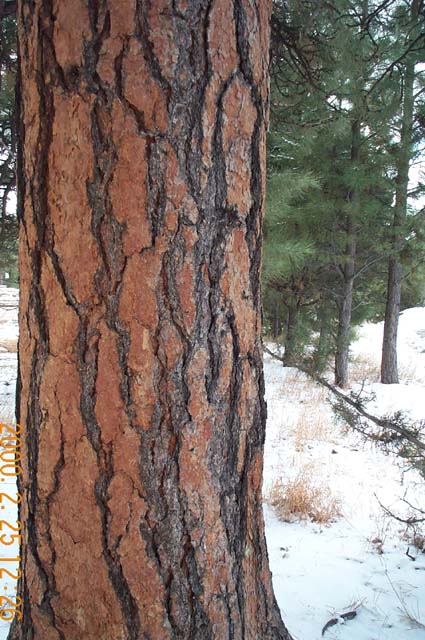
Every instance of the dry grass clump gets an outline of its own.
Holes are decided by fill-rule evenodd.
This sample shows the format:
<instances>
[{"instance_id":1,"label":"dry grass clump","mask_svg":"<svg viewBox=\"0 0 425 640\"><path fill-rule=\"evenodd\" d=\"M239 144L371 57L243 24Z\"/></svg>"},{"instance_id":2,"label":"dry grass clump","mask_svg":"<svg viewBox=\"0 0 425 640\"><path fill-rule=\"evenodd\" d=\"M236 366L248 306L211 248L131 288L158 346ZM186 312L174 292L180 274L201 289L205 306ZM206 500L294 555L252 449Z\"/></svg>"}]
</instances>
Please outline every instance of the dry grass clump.
<instances>
[{"instance_id":1,"label":"dry grass clump","mask_svg":"<svg viewBox=\"0 0 425 640\"><path fill-rule=\"evenodd\" d=\"M305 390L306 394L306 398L304 401L304 406L310 406L313 412L317 410L317 405L325 402L329 395L329 391L322 385L315 383L309 380Z\"/></svg>"},{"instance_id":2,"label":"dry grass clump","mask_svg":"<svg viewBox=\"0 0 425 640\"><path fill-rule=\"evenodd\" d=\"M285 379L283 393L292 403L297 405L291 417L287 419L284 430L284 437L289 436L293 442L296 451L302 451L311 444L318 441L322 441L328 438L332 429L332 423L328 414L326 400L329 394L327 389L307 378L299 372L291 372Z\"/></svg>"},{"instance_id":3,"label":"dry grass clump","mask_svg":"<svg viewBox=\"0 0 425 640\"><path fill-rule=\"evenodd\" d=\"M341 515L341 507L339 499L334 496L328 486L322 481L313 477L313 469L311 465L302 468L292 480L277 480L272 486L269 493L268 500L279 519L289 523L300 520L309 520L321 524L329 524Z\"/></svg>"},{"instance_id":4,"label":"dry grass clump","mask_svg":"<svg viewBox=\"0 0 425 640\"><path fill-rule=\"evenodd\" d=\"M301 396L305 393L306 385L308 381L303 373L298 370L294 368L289 371L285 376L282 388L282 391L285 396L289 396L295 400L299 400Z\"/></svg>"},{"instance_id":5,"label":"dry grass clump","mask_svg":"<svg viewBox=\"0 0 425 640\"><path fill-rule=\"evenodd\" d=\"M421 522L419 525L407 525L406 529L402 531L400 536L402 540L406 541L409 546L411 545L417 552L421 553L425 553L425 530Z\"/></svg>"},{"instance_id":6,"label":"dry grass clump","mask_svg":"<svg viewBox=\"0 0 425 640\"><path fill-rule=\"evenodd\" d=\"M325 400L329 392L321 385L316 383L305 374L293 368L289 373L286 374L282 388L283 395L290 397L292 401L298 401L314 405Z\"/></svg>"},{"instance_id":7,"label":"dry grass clump","mask_svg":"<svg viewBox=\"0 0 425 640\"><path fill-rule=\"evenodd\" d=\"M403 362L399 363L398 370L400 382L406 384L421 383L421 380L419 376L418 378L416 365L412 361L411 363Z\"/></svg>"},{"instance_id":8,"label":"dry grass clump","mask_svg":"<svg viewBox=\"0 0 425 640\"><path fill-rule=\"evenodd\" d=\"M329 436L330 428L330 423L323 414L317 412L318 403L315 403L315 409L309 402L304 405L302 410L299 415L298 419L291 429L291 434L293 439L296 452L304 451L307 446L311 443L324 440Z\"/></svg>"},{"instance_id":9,"label":"dry grass clump","mask_svg":"<svg viewBox=\"0 0 425 640\"><path fill-rule=\"evenodd\" d=\"M360 355L353 358L350 363L350 383L361 383L365 381L372 383L379 383L381 378L380 363L377 362L370 359L366 356L360 356ZM416 367L414 363L410 363L403 362L399 363L398 370L400 382L407 384L417 382L417 378Z\"/></svg>"},{"instance_id":10,"label":"dry grass clump","mask_svg":"<svg viewBox=\"0 0 425 640\"><path fill-rule=\"evenodd\" d=\"M412 543L419 552L425 553L425 533L423 532L417 532L413 535L412 539Z\"/></svg>"},{"instance_id":11,"label":"dry grass clump","mask_svg":"<svg viewBox=\"0 0 425 640\"><path fill-rule=\"evenodd\" d=\"M375 383L380 382L380 364L374 362L365 356L357 356L351 360L349 372L350 374L350 384L355 383L362 383L363 381L367 381L371 383Z\"/></svg>"}]
</instances>

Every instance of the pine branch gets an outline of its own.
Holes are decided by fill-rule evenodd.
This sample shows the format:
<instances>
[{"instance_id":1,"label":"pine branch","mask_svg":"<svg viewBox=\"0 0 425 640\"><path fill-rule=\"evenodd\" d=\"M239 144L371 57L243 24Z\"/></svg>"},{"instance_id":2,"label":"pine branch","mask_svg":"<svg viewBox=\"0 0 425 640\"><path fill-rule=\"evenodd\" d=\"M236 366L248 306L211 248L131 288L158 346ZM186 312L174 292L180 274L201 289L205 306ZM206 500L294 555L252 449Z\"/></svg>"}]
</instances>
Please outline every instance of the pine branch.
<instances>
[{"instance_id":1,"label":"pine branch","mask_svg":"<svg viewBox=\"0 0 425 640\"><path fill-rule=\"evenodd\" d=\"M395 60L388 65L384 71L374 82L367 92L368 97L382 81L397 67L412 50L415 50L414 46L421 41L424 37L422 33L414 39L400 56Z\"/></svg>"},{"instance_id":2,"label":"pine branch","mask_svg":"<svg viewBox=\"0 0 425 640\"><path fill-rule=\"evenodd\" d=\"M314 381L320 384L329 390L339 399L351 407L359 415L383 429L392 431L398 434L413 444L422 451L425 451L425 444L408 430L396 424L388 418L381 418L372 414L365 410L357 395L357 400L352 399L322 377L305 367L298 364L292 364L292 366L308 376ZM284 363L284 359L263 345L263 350L277 360Z\"/></svg>"},{"instance_id":3,"label":"pine branch","mask_svg":"<svg viewBox=\"0 0 425 640\"><path fill-rule=\"evenodd\" d=\"M405 524L409 526L425 522L425 517L421 518L416 518L412 517L404 518L398 516L384 505L380 501L376 494L374 495L379 505L385 513L394 519L401 523Z\"/></svg>"}]
</instances>

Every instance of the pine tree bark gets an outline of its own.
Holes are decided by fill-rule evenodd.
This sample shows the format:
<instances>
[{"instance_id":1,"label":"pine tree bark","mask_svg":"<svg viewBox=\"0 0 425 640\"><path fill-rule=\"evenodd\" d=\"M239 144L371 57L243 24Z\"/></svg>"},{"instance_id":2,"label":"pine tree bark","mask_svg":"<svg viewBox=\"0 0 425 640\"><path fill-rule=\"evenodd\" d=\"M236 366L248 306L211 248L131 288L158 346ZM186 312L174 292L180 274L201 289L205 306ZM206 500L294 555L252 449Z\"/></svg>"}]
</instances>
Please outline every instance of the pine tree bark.
<instances>
[{"instance_id":1,"label":"pine tree bark","mask_svg":"<svg viewBox=\"0 0 425 640\"><path fill-rule=\"evenodd\" d=\"M19 479L19 491L24 494L19 516L23 523L21 596L24 601L23 620L12 623L9 640L54 640L289 639L274 598L268 562L261 505L262 464L266 414L260 338L260 304L261 220L264 201L269 1L225 0L188 2L184 0L89 0L85 1L19 0L18 13L22 95L21 122L23 145L19 170L21 295L20 312L18 420L25 426L23 475Z\"/></svg>"},{"instance_id":2,"label":"pine tree bark","mask_svg":"<svg viewBox=\"0 0 425 640\"><path fill-rule=\"evenodd\" d=\"M407 210L409 172L413 143L412 139L414 112L414 93L415 65L416 57L415 52L410 52L406 57L403 87L402 123L400 135L400 145L398 154L393 226L392 253L388 265L388 278L381 365L381 384L398 384L397 338L400 309L403 273L403 267L400 257L400 253L403 243L403 226L406 220ZM419 0L413 0L411 4L411 22L410 37L414 37L419 14Z\"/></svg>"}]
</instances>

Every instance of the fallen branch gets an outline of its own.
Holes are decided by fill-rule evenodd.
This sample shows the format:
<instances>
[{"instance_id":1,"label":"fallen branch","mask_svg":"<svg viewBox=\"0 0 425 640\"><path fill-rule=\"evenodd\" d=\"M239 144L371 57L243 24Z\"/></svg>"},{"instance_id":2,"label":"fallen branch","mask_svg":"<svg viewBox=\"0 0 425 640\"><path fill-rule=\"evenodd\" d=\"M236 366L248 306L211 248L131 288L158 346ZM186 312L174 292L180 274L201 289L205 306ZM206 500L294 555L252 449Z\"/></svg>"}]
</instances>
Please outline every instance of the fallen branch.
<instances>
[{"instance_id":1,"label":"fallen branch","mask_svg":"<svg viewBox=\"0 0 425 640\"><path fill-rule=\"evenodd\" d=\"M384 512L391 517L401 523L410 526L421 523L425 522L425 517L422 518L412 517L403 518L395 514L384 505L380 501L376 494L374 495L378 503ZM416 507L411 507L414 508Z\"/></svg>"},{"instance_id":2,"label":"fallen branch","mask_svg":"<svg viewBox=\"0 0 425 640\"><path fill-rule=\"evenodd\" d=\"M292 366L308 376L314 381L322 385L338 398L351 407L361 416L365 418L381 428L390 430L398 434L413 444L422 451L425 451L425 444L413 434L407 430L395 424L390 420L386 418L380 418L366 411L358 399L354 400L342 392L337 388L322 377L314 373L310 370L297 364L293 364ZM263 344L263 350L277 360L284 363L284 361L282 357L274 353Z\"/></svg>"},{"instance_id":3,"label":"fallen branch","mask_svg":"<svg viewBox=\"0 0 425 640\"><path fill-rule=\"evenodd\" d=\"M322 635L323 637L326 631L326 630L335 625L342 619L343 621L348 620L350 620L356 617L357 613L355 610L344 613L340 614L338 617L330 619L325 625L322 630Z\"/></svg>"}]
</instances>

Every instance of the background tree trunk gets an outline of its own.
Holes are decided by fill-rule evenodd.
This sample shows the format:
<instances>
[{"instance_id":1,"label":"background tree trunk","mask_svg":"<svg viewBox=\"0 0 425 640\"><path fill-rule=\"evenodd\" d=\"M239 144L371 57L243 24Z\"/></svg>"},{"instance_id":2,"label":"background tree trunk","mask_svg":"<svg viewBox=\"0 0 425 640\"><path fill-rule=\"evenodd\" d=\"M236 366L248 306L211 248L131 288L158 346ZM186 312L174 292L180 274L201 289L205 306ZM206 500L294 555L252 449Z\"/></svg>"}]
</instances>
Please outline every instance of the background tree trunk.
<instances>
[{"instance_id":1,"label":"background tree trunk","mask_svg":"<svg viewBox=\"0 0 425 640\"><path fill-rule=\"evenodd\" d=\"M346 261L343 270L343 282L339 312L335 359L335 384L343 388L347 386L349 380L348 375L350 337L352 310L353 288L355 269L355 250L356 244L354 235L347 240Z\"/></svg>"},{"instance_id":2,"label":"background tree trunk","mask_svg":"<svg viewBox=\"0 0 425 640\"><path fill-rule=\"evenodd\" d=\"M18 486L24 496L19 515L24 524L20 594L25 602L23 620L12 624L10 640L289 639L272 592L261 505L263 450L266 414L260 336L260 304L261 220L263 208L268 56L269 1L219 0L212 2L113 0L62 2L19 0L18 13L21 66L23 151L19 171L21 281L18 420L25 426L24 471Z\"/></svg>"},{"instance_id":3,"label":"background tree trunk","mask_svg":"<svg viewBox=\"0 0 425 640\"><path fill-rule=\"evenodd\" d=\"M329 315L329 308L326 303L320 302L317 314L319 322L319 333L316 347L313 356L314 371L321 373L326 366L330 352L330 337L331 331Z\"/></svg>"},{"instance_id":4,"label":"background tree trunk","mask_svg":"<svg viewBox=\"0 0 425 640\"><path fill-rule=\"evenodd\" d=\"M382 348L381 371L381 383L386 384L399 384L398 372L397 341L398 325L400 309L401 295L401 285L403 274L403 268L398 256L393 256L389 259L388 266L388 278L386 304L383 338Z\"/></svg>"},{"instance_id":5,"label":"background tree trunk","mask_svg":"<svg viewBox=\"0 0 425 640\"><path fill-rule=\"evenodd\" d=\"M343 281L339 313L335 360L335 384L340 387L346 387L348 383L348 369L353 292L355 272L356 249L357 245L355 220L358 206L359 194L359 186L355 185L349 193L347 199L353 209L346 217L346 239L345 260L342 270ZM361 126L360 118L357 118L352 124L351 161L353 168L357 168L360 160Z\"/></svg>"},{"instance_id":6,"label":"background tree trunk","mask_svg":"<svg viewBox=\"0 0 425 640\"><path fill-rule=\"evenodd\" d=\"M349 378L348 373L350 338L350 333L352 317L352 308L355 273L355 267L357 251L357 228L360 211L360 196L361 186L355 177L353 185L347 195L347 200L349 204L349 210L346 219L346 247L342 269L343 282L341 303L339 313L335 362L335 384L343 388L348 385ZM354 61L358 66L358 76L355 81L356 88L353 98L353 106L351 128L351 139L350 162L354 178L361 165L361 155L362 133L361 127L365 111L365 86L367 77L365 62L361 57ZM361 7L361 18L359 24L360 34L364 34L368 27L369 0L362 0Z\"/></svg>"},{"instance_id":7,"label":"background tree trunk","mask_svg":"<svg viewBox=\"0 0 425 640\"><path fill-rule=\"evenodd\" d=\"M281 304L277 298L273 305L272 328L272 338L278 338L282 332L281 309Z\"/></svg>"},{"instance_id":8,"label":"background tree trunk","mask_svg":"<svg viewBox=\"0 0 425 640\"><path fill-rule=\"evenodd\" d=\"M403 108L402 123L400 135L400 146L397 161L397 171L393 226L392 254L389 260L388 269L388 279L381 366L381 384L398 384L397 337L400 308L403 273L403 267L400 256L400 251L403 245L403 226L405 222L407 211L409 172L412 155L412 140L414 113L414 92L416 52L409 52L406 57L404 72L403 93ZM419 15L419 0L412 0L411 9L412 26L410 32L410 39L414 38Z\"/></svg>"},{"instance_id":9,"label":"background tree trunk","mask_svg":"<svg viewBox=\"0 0 425 640\"><path fill-rule=\"evenodd\" d=\"M284 366L290 366L294 364L296 353L297 341L296 341L299 318L299 301L294 295L294 300L289 301L287 308L287 315L286 330L284 346L284 354L283 358L284 362Z\"/></svg>"}]
</instances>

